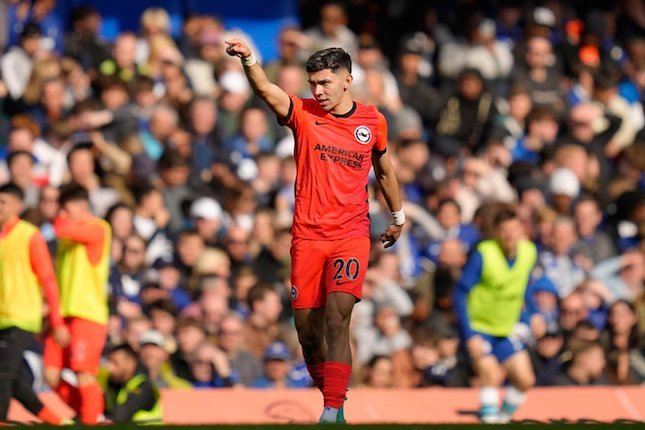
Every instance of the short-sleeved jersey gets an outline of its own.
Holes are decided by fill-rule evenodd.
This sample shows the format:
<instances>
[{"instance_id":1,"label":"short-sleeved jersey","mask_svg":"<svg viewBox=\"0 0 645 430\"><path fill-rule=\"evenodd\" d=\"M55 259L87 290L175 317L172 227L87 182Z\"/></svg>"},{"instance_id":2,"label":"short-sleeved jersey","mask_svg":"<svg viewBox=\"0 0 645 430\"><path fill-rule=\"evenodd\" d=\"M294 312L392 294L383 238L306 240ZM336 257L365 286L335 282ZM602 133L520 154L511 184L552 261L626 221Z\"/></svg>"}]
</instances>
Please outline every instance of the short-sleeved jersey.
<instances>
[{"instance_id":1,"label":"short-sleeved jersey","mask_svg":"<svg viewBox=\"0 0 645 430\"><path fill-rule=\"evenodd\" d=\"M372 164L372 152L383 153L387 146L387 126L383 115L374 107L355 103L349 113L340 116L324 111L315 100L291 97L291 105L288 115L279 121L293 130L295 139L294 155L297 168L294 217L292 232L294 238L329 240L351 237L369 237L368 196L368 177Z\"/></svg>"}]
</instances>

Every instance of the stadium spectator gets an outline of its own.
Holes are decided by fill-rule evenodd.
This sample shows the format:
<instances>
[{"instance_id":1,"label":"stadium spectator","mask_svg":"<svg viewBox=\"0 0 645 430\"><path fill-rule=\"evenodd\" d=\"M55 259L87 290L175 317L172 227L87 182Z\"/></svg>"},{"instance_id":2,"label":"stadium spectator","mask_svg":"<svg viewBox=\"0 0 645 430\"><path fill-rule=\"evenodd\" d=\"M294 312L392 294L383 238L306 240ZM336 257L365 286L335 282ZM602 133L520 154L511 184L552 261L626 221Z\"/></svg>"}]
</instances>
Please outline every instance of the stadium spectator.
<instances>
[{"instance_id":1,"label":"stadium spectator","mask_svg":"<svg viewBox=\"0 0 645 430\"><path fill-rule=\"evenodd\" d=\"M389 356L381 355L376 355L370 359L365 368L366 372L364 384L366 387L375 388L392 388L394 385L394 366L392 360Z\"/></svg>"},{"instance_id":2,"label":"stadium spectator","mask_svg":"<svg viewBox=\"0 0 645 430\"><path fill-rule=\"evenodd\" d=\"M270 344L278 338L279 330L278 320L282 307L280 297L272 286L264 284L259 284L249 289L247 301L251 312L246 322L245 329L246 346L248 350L258 358L262 358L264 353Z\"/></svg>"},{"instance_id":3,"label":"stadium spectator","mask_svg":"<svg viewBox=\"0 0 645 430\"><path fill-rule=\"evenodd\" d=\"M166 340L163 334L155 330L149 330L141 335L139 341L141 350L139 355L142 366L145 368L148 380L158 388L191 388L192 384L188 381L178 377L174 373L170 364Z\"/></svg>"},{"instance_id":4,"label":"stadium spectator","mask_svg":"<svg viewBox=\"0 0 645 430\"><path fill-rule=\"evenodd\" d=\"M253 381L250 386L254 388L304 388L310 385L304 384L300 381L291 379L289 373L292 357L286 345L281 342L273 342L267 348L264 354L264 368L263 375Z\"/></svg>"},{"instance_id":5,"label":"stadium spectator","mask_svg":"<svg viewBox=\"0 0 645 430\"><path fill-rule=\"evenodd\" d=\"M577 386L602 385L606 383L604 373L606 362L602 347L598 342L580 341L579 344L573 346L572 351L573 355L570 363L567 369L556 377L554 381L555 385L564 386Z\"/></svg>"},{"instance_id":6,"label":"stadium spectator","mask_svg":"<svg viewBox=\"0 0 645 430\"><path fill-rule=\"evenodd\" d=\"M20 37L20 44L11 48L9 52L2 56L0 63L0 67L2 71L3 81L6 85L8 93L12 99L17 101L23 94L32 74L34 59L39 53L41 48L42 32L40 26L34 23L29 23L23 27Z\"/></svg>"},{"instance_id":7,"label":"stadium spectator","mask_svg":"<svg viewBox=\"0 0 645 430\"><path fill-rule=\"evenodd\" d=\"M554 282L560 298L568 296L585 277L585 267L581 266L582 261L576 256L572 254L573 247L577 240L574 221L567 217L560 217L555 220L553 224L553 228L549 242L550 246L546 249L541 251L539 255L539 262L544 271L545 275ZM589 263L584 260L584 264Z\"/></svg>"},{"instance_id":8,"label":"stadium spectator","mask_svg":"<svg viewBox=\"0 0 645 430\"><path fill-rule=\"evenodd\" d=\"M189 361L192 376L191 381L196 388L220 388L233 386L235 383L232 378L230 364L226 355L219 349L210 343L204 342L196 348Z\"/></svg>"},{"instance_id":9,"label":"stadium spectator","mask_svg":"<svg viewBox=\"0 0 645 430\"><path fill-rule=\"evenodd\" d=\"M602 228L602 214L600 204L597 199L590 196L582 196L576 202L574 206L574 215L578 236L578 240L573 249L575 255L583 256L591 261L595 265L616 255L615 247L609 236Z\"/></svg>"},{"instance_id":10,"label":"stadium spectator","mask_svg":"<svg viewBox=\"0 0 645 430\"><path fill-rule=\"evenodd\" d=\"M245 349L245 336L243 320L239 315L231 313L222 319L218 336L218 346L225 352L229 359L231 367L233 379L244 386L249 386L261 376L261 361L254 355Z\"/></svg>"},{"instance_id":11,"label":"stadium spectator","mask_svg":"<svg viewBox=\"0 0 645 430\"><path fill-rule=\"evenodd\" d=\"M534 347L529 350L532 366L534 370L536 379L536 386L547 386L554 385L558 376L562 373L563 365L563 361L562 352L564 344L563 336L557 327L547 330L546 334L538 339Z\"/></svg>"},{"instance_id":12,"label":"stadium spectator","mask_svg":"<svg viewBox=\"0 0 645 430\"><path fill-rule=\"evenodd\" d=\"M78 6L72 13L71 19L72 23L73 31L65 35L63 50L64 56L76 59L85 70L95 75L101 63L110 57L110 52L109 45L100 38L99 34L102 18L98 11L90 6Z\"/></svg>"},{"instance_id":13,"label":"stadium spectator","mask_svg":"<svg viewBox=\"0 0 645 430\"><path fill-rule=\"evenodd\" d=\"M161 397L157 387L146 375L139 363L139 358L136 352L127 345L119 345L110 349L108 356L107 375L102 375L101 384L105 398L105 414L107 420L117 423L130 422L151 424L156 423L161 423L163 419L163 411L161 403Z\"/></svg>"},{"instance_id":14,"label":"stadium spectator","mask_svg":"<svg viewBox=\"0 0 645 430\"><path fill-rule=\"evenodd\" d=\"M320 7L320 14L318 26L307 30L305 34L310 40L309 52L313 52L327 48L334 47L340 47L344 49L354 58L358 50L358 38L347 26L347 15L342 3L331 1L324 4Z\"/></svg>"}]
</instances>

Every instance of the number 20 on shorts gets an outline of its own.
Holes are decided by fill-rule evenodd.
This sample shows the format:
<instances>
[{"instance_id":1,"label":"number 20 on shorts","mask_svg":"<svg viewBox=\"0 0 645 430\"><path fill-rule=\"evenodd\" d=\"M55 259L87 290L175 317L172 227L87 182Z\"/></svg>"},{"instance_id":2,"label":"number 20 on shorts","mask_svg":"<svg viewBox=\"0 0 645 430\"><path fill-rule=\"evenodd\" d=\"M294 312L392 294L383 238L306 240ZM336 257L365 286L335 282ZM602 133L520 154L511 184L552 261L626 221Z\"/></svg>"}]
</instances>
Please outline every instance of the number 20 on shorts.
<instances>
[{"instance_id":1,"label":"number 20 on shorts","mask_svg":"<svg viewBox=\"0 0 645 430\"><path fill-rule=\"evenodd\" d=\"M341 258L334 260L333 264L334 274L333 279L337 285L340 285L357 279L360 271L360 263L358 259L352 257L346 260ZM344 277L347 281L342 281Z\"/></svg>"}]
</instances>

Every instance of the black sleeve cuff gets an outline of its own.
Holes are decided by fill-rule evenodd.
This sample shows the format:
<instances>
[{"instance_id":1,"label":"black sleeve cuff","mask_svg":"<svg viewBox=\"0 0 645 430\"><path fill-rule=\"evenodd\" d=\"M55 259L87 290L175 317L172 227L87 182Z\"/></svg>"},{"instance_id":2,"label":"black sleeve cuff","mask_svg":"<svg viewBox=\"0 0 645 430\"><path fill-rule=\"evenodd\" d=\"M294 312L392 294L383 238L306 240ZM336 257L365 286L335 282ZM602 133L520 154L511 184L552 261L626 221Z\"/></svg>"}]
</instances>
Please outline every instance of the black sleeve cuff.
<instances>
[{"instance_id":1,"label":"black sleeve cuff","mask_svg":"<svg viewBox=\"0 0 645 430\"><path fill-rule=\"evenodd\" d=\"M380 156L381 156L386 153L387 149L386 147L385 149L381 150L374 149L372 150L373 154Z\"/></svg>"},{"instance_id":2,"label":"black sleeve cuff","mask_svg":"<svg viewBox=\"0 0 645 430\"><path fill-rule=\"evenodd\" d=\"M287 115L283 118L277 117L277 120L279 124L284 126L285 125L289 122L293 113L293 101L290 96L290 104L289 109Z\"/></svg>"}]
</instances>

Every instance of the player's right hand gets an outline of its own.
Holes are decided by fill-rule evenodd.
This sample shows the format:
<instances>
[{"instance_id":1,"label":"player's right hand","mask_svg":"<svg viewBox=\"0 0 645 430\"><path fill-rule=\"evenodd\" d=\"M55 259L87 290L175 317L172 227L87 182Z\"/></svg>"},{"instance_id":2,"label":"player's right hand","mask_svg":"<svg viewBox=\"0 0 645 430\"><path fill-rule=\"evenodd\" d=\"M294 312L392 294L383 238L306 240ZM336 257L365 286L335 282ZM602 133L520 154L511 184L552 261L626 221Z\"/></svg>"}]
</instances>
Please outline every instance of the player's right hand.
<instances>
[{"instance_id":1,"label":"player's right hand","mask_svg":"<svg viewBox=\"0 0 645 430\"><path fill-rule=\"evenodd\" d=\"M71 340L71 336L69 331L67 327L64 325L53 329L53 333L52 334L55 341L61 348L65 348L69 345Z\"/></svg>"},{"instance_id":2,"label":"player's right hand","mask_svg":"<svg viewBox=\"0 0 645 430\"><path fill-rule=\"evenodd\" d=\"M235 38L237 39L230 39L225 41L226 46L227 44L226 50L227 54L231 56L236 56L241 58L245 58L251 56L251 51L247 44L241 39Z\"/></svg>"}]
</instances>

